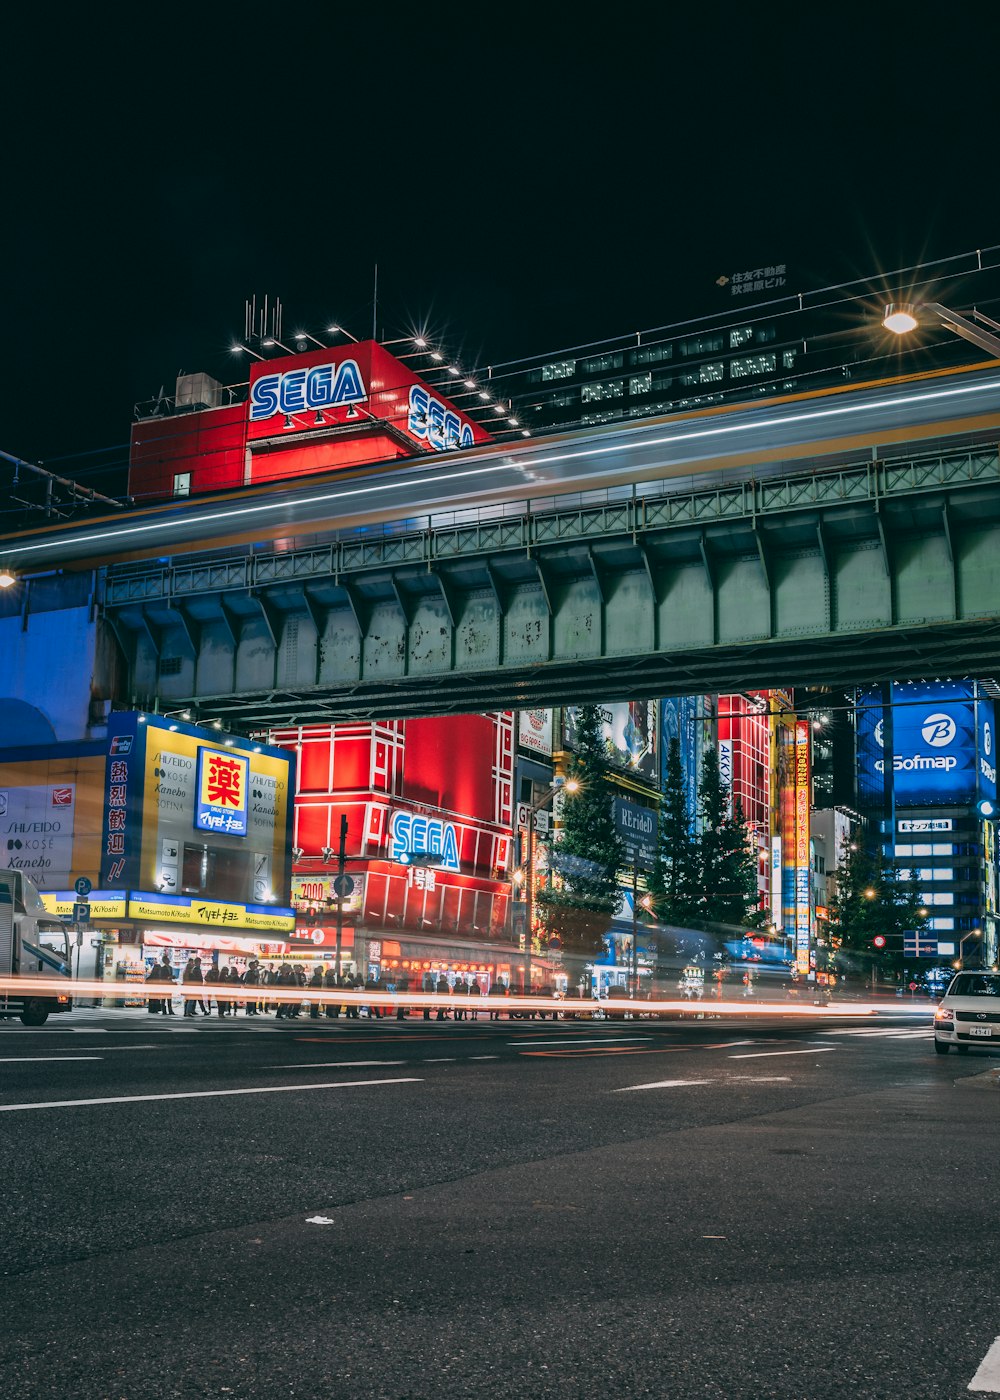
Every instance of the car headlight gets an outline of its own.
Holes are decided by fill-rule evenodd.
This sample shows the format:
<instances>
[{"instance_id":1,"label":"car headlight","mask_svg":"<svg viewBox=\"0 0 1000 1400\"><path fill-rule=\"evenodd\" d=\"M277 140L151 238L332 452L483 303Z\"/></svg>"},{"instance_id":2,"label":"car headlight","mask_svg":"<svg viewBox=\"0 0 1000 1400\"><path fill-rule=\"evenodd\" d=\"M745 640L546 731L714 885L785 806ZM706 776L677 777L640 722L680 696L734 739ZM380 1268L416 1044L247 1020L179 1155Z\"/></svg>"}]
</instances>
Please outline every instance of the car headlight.
<instances>
[{"instance_id":1,"label":"car headlight","mask_svg":"<svg viewBox=\"0 0 1000 1400\"><path fill-rule=\"evenodd\" d=\"M936 1010L934 1019L938 1022L950 1022L954 1020L954 1014L952 1010L944 1007L940 1007Z\"/></svg>"}]
</instances>

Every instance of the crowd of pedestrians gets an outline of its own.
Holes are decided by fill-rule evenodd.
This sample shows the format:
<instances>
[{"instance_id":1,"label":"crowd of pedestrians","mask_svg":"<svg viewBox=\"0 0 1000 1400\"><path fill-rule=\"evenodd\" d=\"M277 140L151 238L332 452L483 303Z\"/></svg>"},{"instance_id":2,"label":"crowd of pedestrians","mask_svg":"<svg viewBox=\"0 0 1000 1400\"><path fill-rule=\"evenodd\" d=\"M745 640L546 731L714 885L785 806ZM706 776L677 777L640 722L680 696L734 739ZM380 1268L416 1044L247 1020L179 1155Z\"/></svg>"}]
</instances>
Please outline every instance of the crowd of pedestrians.
<instances>
[{"instance_id":1,"label":"crowd of pedestrians","mask_svg":"<svg viewBox=\"0 0 1000 1400\"><path fill-rule=\"evenodd\" d=\"M210 968L207 978L199 955L190 956L180 975L184 1017L210 1016L212 997L204 986L233 988L233 997L215 997L217 1017L235 1016L241 1009L247 1017L273 1013L277 1019L298 1019L305 1001L309 1001L309 1018L358 1018L362 1008L358 1003L340 1004L334 1000L323 1003L309 995L310 991L363 990L384 996L386 987L373 977L366 980L345 970L338 975L334 964L316 965L310 975L303 964L282 963L275 968L252 957L242 975L237 967ZM442 973L425 972L418 985L405 971L394 985L396 993L404 996L411 990L457 997L483 996L484 989L476 977L459 974L453 985ZM172 1000L175 981L170 954L166 952L147 974L146 982L170 984L163 997L149 996L149 1013L175 1015ZM422 1007L423 1020L478 1020L478 1008L455 1007ZM365 1004L371 1018L380 1018L395 1009L397 1019L405 1019L412 1009L395 1002L390 1007L373 995L372 1001ZM556 1017L556 1011L503 1011L491 1007L488 1019L515 1018ZM271 987L286 992L294 987L302 990L302 1000L273 1000L267 995ZM493 995L510 995L510 989L500 981L492 989ZM535 996L553 997L554 987L535 989Z\"/></svg>"}]
</instances>

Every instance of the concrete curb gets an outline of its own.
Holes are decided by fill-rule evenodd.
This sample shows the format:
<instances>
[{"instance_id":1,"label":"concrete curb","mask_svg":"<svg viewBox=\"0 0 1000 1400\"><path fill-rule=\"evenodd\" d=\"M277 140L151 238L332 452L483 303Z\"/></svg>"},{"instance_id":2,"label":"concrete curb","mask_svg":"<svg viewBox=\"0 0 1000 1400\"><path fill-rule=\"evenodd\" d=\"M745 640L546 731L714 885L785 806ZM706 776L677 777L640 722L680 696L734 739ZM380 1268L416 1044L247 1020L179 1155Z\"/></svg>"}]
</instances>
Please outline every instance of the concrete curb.
<instances>
[{"instance_id":1,"label":"concrete curb","mask_svg":"<svg viewBox=\"0 0 1000 1400\"><path fill-rule=\"evenodd\" d=\"M960 1087L980 1089L1000 1089L1000 1068L995 1068L982 1073L958 1079L954 1081L956 1087Z\"/></svg>"}]
</instances>

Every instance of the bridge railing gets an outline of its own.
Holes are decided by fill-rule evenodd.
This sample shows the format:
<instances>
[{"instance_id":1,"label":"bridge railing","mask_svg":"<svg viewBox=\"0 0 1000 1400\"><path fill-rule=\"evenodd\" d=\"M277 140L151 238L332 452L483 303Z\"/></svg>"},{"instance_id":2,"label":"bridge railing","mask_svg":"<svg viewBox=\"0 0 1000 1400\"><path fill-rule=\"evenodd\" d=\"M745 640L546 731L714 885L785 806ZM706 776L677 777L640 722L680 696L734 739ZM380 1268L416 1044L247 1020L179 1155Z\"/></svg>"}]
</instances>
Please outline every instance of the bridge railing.
<instances>
[{"instance_id":1,"label":"bridge railing","mask_svg":"<svg viewBox=\"0 0 1000 1400\"><path fill-rule=\"evenodd\" d=\"M113 565L109 568L104 601L110 607L226 589L244 589L373 570L431 564L467 557L680 528L755 519L795 511L835 507L933 491L958 489L1000 479L1000 457L995 443L962 450L901 459L873 460L788 475L779 472L740 478L736 470L707 486L704 477L677 478L431 514L402 521L332 532L325 540L291 538L268 550L246 546L180 555L170 563Z\"/></svg>"}]
</instances>

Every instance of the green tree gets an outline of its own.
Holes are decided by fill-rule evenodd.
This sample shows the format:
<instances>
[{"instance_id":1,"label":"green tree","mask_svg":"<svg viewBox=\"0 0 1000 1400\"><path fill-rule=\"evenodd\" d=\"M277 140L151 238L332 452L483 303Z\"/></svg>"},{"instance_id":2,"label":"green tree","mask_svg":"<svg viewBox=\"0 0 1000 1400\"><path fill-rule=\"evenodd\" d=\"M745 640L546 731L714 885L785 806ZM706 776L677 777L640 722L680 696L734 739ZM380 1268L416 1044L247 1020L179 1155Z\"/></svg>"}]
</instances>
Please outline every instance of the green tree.
<instances>
[{"instance_id":1,"label":"green tree","mask_svg":"<svg viewBox=\"0 0 1000 1400\"><path fill-rule=\"evenodd\" d=\"M663 798L659 815L659 836L656 862L649 881L656 917L666 923L684 926L699 915L700 887L696 842L690 826L686 785L681 764L679 740L674 736L670 742L667 755Z\"/></svg>"},{"instance_id":2,"label":"green tree","mask_svg":"<svg viewBox=\"0 0 1000 1400\"><path fill-rule=\"evenodd\" d=\"M703 760L699 792L700 833L696 842L703 918L714 922L761 927L766 921L766 913L759 908L757 861L753 840L739 801L734 801L721 780L717 750L712 746L707 749Z\"/></svg>"},{"instance_id":3,"label":"green tree","mask_svg":"<svg viewBox=\"0 0 1000 1400\"><path fill-rule=\"evenodd\" d=\"M903 964L903 933L919 929L927 917L916 882L902 880L880 847L873 850L856 841L845 840L841 849L836 881L836 892L831 902L831 936L835 946L847 953L860 954L879 961L885 969L895 971ZM874 940L878 935L887 939L884 950L875 949Z\"/></svg>"},{"instance_id":4,"label":"green tree","mask_svg":"<svg viewBox=\"0 0 1000 1400\"><path fill-rule=\"evenodd\" d=\"M560 841L552 848L552 865L558 883L538 893L537 904L549 938L557 936L566 950L588 955L601 951L602 938L610 926L619 896L618 876L625 863L624 845L614 825L607 755L598 708L590 704L579 707L576 729L576 752L569 761L567 777L580 786L565 794L562 807Z\"/></svg>"}]
</instances>

